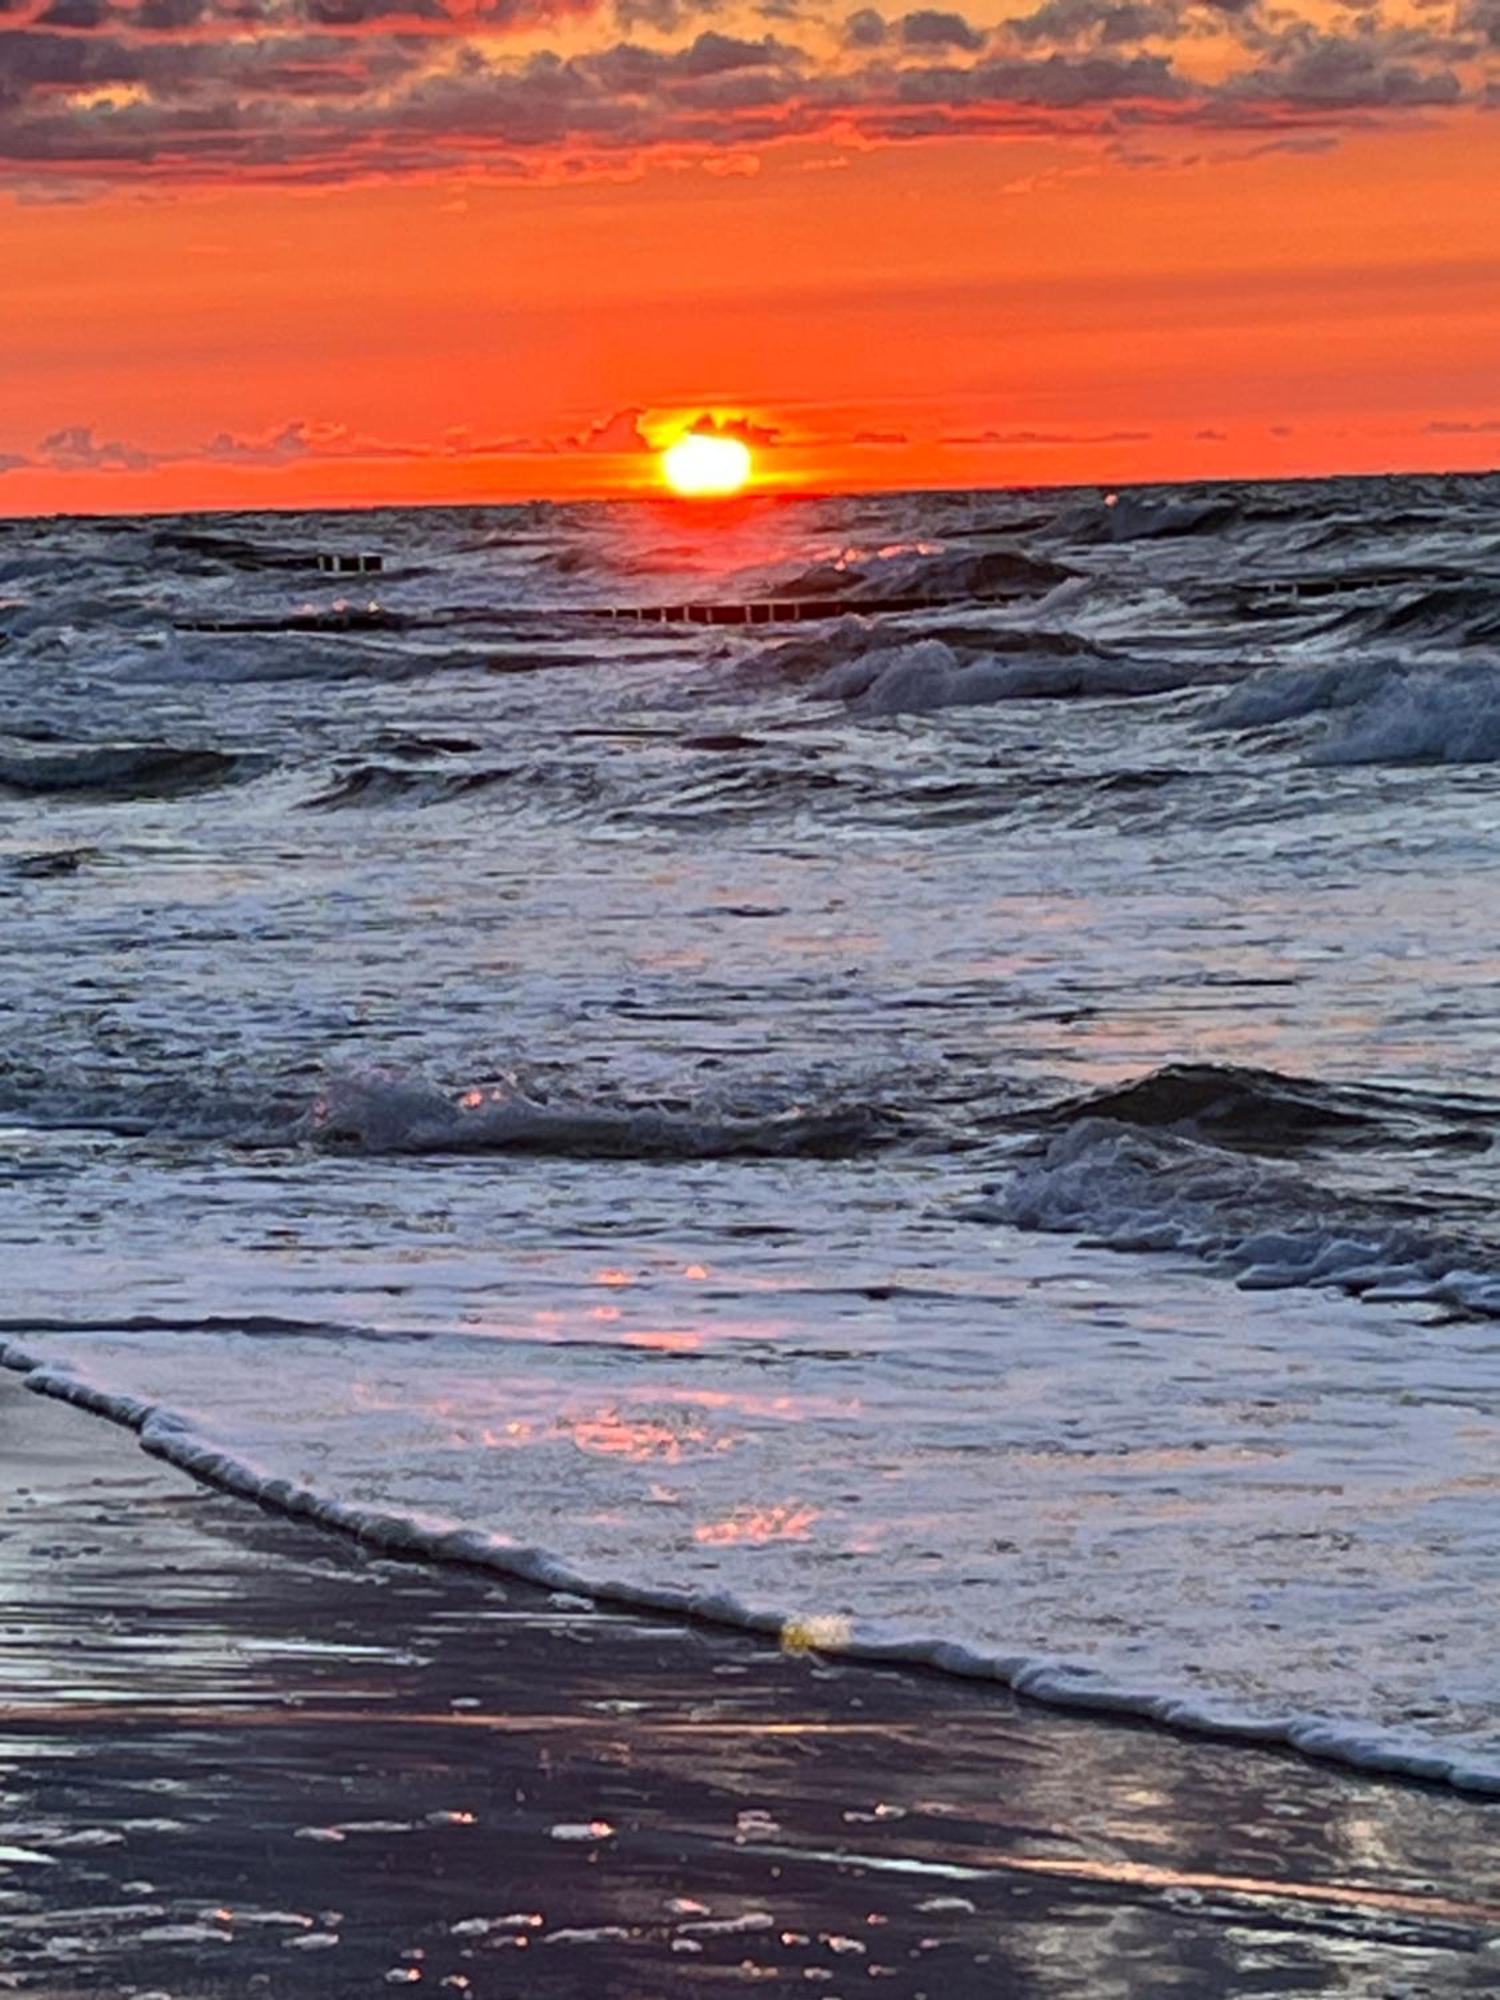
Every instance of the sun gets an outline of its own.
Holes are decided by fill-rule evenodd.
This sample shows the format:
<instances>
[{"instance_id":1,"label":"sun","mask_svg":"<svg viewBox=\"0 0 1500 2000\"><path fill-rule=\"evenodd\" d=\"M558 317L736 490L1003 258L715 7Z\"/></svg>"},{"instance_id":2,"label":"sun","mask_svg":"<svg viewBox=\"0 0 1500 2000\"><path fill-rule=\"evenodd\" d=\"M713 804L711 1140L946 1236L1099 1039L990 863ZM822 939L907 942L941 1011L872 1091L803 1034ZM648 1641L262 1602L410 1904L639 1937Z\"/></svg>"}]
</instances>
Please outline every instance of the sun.
<instances>
[{"instance_id":1,"label":"sun","mask_svg":"<svg viewBox=\"0 0 1500 2000\"><path fill-rule=\"evenodd\" d=\"M677 496L693 498L725 497L743 491L753 474L753 458L748 446L737 437L705 432L688 432L660 454L662 477Z\"/></svg>"}]
</instances>

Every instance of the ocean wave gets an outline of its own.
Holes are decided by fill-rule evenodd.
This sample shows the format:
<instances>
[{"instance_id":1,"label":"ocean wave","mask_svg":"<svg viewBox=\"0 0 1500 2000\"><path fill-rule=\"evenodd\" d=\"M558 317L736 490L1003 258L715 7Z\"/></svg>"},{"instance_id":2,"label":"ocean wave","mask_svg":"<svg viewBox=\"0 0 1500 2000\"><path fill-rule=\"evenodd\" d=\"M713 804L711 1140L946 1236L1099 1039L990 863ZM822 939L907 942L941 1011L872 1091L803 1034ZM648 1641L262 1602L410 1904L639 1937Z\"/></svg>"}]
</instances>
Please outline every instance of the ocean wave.
<instances>
[{"instance_id":1,"label":"ocean wave","mask_svg":"<svg viewBox=\"0 0 1500 2000\"><path fill-rule=\"evenodd\" d=\"M84 1371L0 1336L0 1366L22 1375L27 1387L135 1431L144 1450L211 1486L390 1553L474 1568L607 1604L779 1637L799 1650L880 1664L914 1664L962 1678L993 1681L1053 1707L1147 1720L1174 1730L1252 1745L1278 1745L1358 1769L1440 1783L1480 1795L1500 1796L1500 1759L1485 1746L1451 1743L1413 1727L1302 1711L1099 1665L1091 1661L1026 1652L844 1615L808 1615L802 1606L751 1601L728 1590L588 1573L557 1552L445 1517L382 1506L326 1491L248 1456L182 1410L93 1381Z\"/></svg>"},{"instance_id":2,"label":"ocean wave","mask_svg":"<svg viewBox=\"0 0 1500 2000\"><path fill-rule=\"evenodd\" d=\"M1068 647L1066 657L1027 656L1025 639L1015 634L1016 653L1010 657L989 651L967 654L939 638L862 645L856 651L848 635L834 634L830 652L845 652L809 681L806 691L812 698L844 701L858 715L874 717L1016 701L1146 697L1174 691L1194 682L1195 668L1178 663L1129 660Z\"/></svg>"},{"instance_id":3,"label":"ocean wave","mask_svg":"<svg viewBox=\"0 0 1500 2000\"><path fill-rule=\"evenodd\" d=\"M1221 700L1207 719L1212 726L1246 730L1266 729L1308 718L1319 718L1322 728L1307 750L1308 762L1320 765L1492 763L1500 760L1500 663L1472 662L1443 667L1404 660L1353 660L1311 667L1270 669L1244 682Z\"/></svg>"},{"instance_id":4,"label":"ocean wave","mask_svg":"<svg viewBox=\"0 0 1500 2000\"><path fill-rule=\"evenodd\" d=\"M1247 1290L1326 1286L1374 1301L1435 1303L1469 1315L1500 1318L1500 1262L1494 1246L1425 1218L1411 1219L1409 1204L1342 1196L1246 1152L1101 1116L1079 1116L970 1211L975 1219L998 1221L1023 1229L1072 1235L1121 1252L1165 1252L1202 1260Z\"/></svg>"},{"instance_id":5,"label":"ocean wave","mask_svg":"<svg viewBox=\"0 0 1500 2000\"><path fill-rule=\"evenodd\" d=\"M344 773L326 790L303 803L306 810L336 810L348 807L374 807L398 805L427 806L447 803L490 790L516 777L512 767L439 769L370 763L361 764Z\"/></svg>"},{"instance_id":6,"label":"ocean wave","mask_svg":"<svg viewBox=\"0 0 1500 2000\"><path fill-rule=\"evenodd\" d=\"M30 880L45 880L67 877L102 859L101 850L88 846L41 850L10 857L2 863L6 873L17 879Z\"/></svg>"},{"instance_id":7,"label":"ocean wave","mask_svg":"<svg viewBox=\"0 0 1500 2000\"><path fill-rule=\"evenodd\" d=\"M1408 592L1376 611L1350 615L1366 639L1452 647L1495 646L1500 643L1500 590L1492 583L1463 580L1445 580Z\"/></svg>"},{"instance_id":8,"label":"ocean wave","mask_svg":"<svg viewBox=\"0 0 1500 2000\"><path fill-rule=\"evenodd\" d=\"M308 1113L310 1090L305 1084L259 1084L204 1068L202 1075L170 1075L157 1080L120 1082L76 1072L66 1066L41 1067L10 1057L0 1058L0 1115L14 1124L36 1132L102 1133L119 1139L228 1144L249 1148L286 1146L295 1143Z\"/></svg>"},{"instance_id":9,"label":"ocean wave","mask_svg":"<svg viewBox=\"0 0 1500 2000\"><path fill-rule=\"evenodd\" d=\"M1378 1145L1419 1140L1426 1148L1487 1149L1500 1134L1500 1104L1465 1097L1356 1084L1336 1084L1238 1065L1170 1064L1126 1085L1062 1102L1043 1115L1048 1125L1069 1125L1097 1119L1206 1137L1220 1145L1278 1154L1317 1144Z\"/></svg>"},{"instance_id":10,"label":"ocean wave","mask_svg":"<svg viewBox=\"0 0 1500 2000\"><path fill-rule=\"evenodd\" d=\"M270 759L260 756L160 743L122 743L85 745L56 743L41 747L31 743L0 749L0 789L30 794L86 794L93 797L132 798L173 795L235 781L267 769Z\"/></svg>"},{"instance_id":11,"label":"ocean wave","mask_svg":"<svg viewBox=\"0 0 1500 2000\"><path fill-rule=\"evenodd\" d=\"M311 1320L263 1312L257 1313L212 1313L199 1316L152 1313L125 1313L103 1318L78 1317L58 1318L34 1314L21 1318L0 1318L0 1343L8 1335L44 1336L50 1334L123 1334L240 1335L259 1340L330 1340L381 1343L423 1342L434 1337L427 1329L388 1329L343 1321Z\"/></svg>"},{"instance_id":12,"label":"ocean wave","mask_svg":"<svg viewBox=\"0 0 1500 2000\"><path fill-rule=\"evenodd\" d=\"M155 552L168 557L175 569L184 569L196 564L210 571L228 569L234 571L317 571L317 549L297 549L223 531L218 532L183 526L166 526L155 529L151 542Z\"/></svg>"},{"instance_id":13,"label":"ocean wave","mask_svg":"<svg viewBox=\"0 0 1500 2000\"><path fill-rule=\"evenodd\" d=\"M1211 536L1236 526L1243 517L1243 502L1229 495L1169 497L1143 492L1111 493L1064 512L1057 526L1070 539L1085 543L1110 543Z\"/></svg>"},{"instance_id":14,"label":"ocean wave","mask_svg":"<svg viewBox=\"0 0 1500 2000\"><path fill-rule=\"evenodd\" d=\"M528 1076L494 1078L449 1092L417 1072L376 1069L331 1073L317 1089L294 1080L262 1082L208 1073L112 1087L107 1080L54 1075L6 1060L0 1063L0 1114L35 1131L99 1131L127 1140L221 1144L248 1149L312 1146L372 1155L507 1153L590 1159L672 1160L843 1155L888 1142L898 1131L897 1115L879 1101L826 1099L820 1092L809 1102L767 1089L735 1101L726 1097L643 1100L577 1093Z\"/></svg>"},{"instance_id":15,"label":"ocean wave","mask_svg":"<svg viewBox=\"0 0 1500 2000\"><path fill-rule=\"evenodd\" d=\"M980 656L1068 661L1109 658L1095 643L1065 629L1029 624L1019 627L991 622L969 628L945 617L939 631L923 632L911 617L887 624L853 613L756 650L739 660L740 670L747 677L797 684L814 682L834 669L866 660L878 663L881 656L930 640L949 648L957 659Z\"/></svg>"},{"instance_id":16,"label":"ocean wave","mask_svg":"<svg viewBox=\"0 0 1500 2000\"><path fill-rule=\"evenodd\" d=\"M668 1105L540 1096L509 1080L473 1086L452 1096L421 1077L375 1072L332 1078L300 1125L300 1133L318 1143L374 1154L524 1153L583 1158L694 1159L836 1155L863 1149L892 1135L891 1115L870 1104L794 1105L750 1112L704 1104Z\"/></svg>"},{"instance_id":17,"label":"ocean wave","mask_svg":"<svg viewBox=\"0 0 1500 2000\"><path fill-rule=\"evenodd\" d=\"M1017 599L1041 595L1076 577L1076 572L1064 564L1014 548L968 549L935 548L921 545L887 551L853 552L798 572L779 582L771 595L778 598L833 597L874 606L884 600L927 596L939 601Z\"/></svg>"},{"instance_id":18,"label":"ocean wave","mask_svg":"<svg viewBox=\"0 0 1500 2000\"><path fill-rule=\"evenodd\" d=\"M142 649L133 660L120 662L115 677L135 683L162 685L275 685L283 683L409 682L448 672L482 671L497 665L493 649L484 645L420 644L403 632L357 628L313 630L278 625L255 629L186 631L186 642L174 635L172 643Z\"/></svg>"}]
</instances>

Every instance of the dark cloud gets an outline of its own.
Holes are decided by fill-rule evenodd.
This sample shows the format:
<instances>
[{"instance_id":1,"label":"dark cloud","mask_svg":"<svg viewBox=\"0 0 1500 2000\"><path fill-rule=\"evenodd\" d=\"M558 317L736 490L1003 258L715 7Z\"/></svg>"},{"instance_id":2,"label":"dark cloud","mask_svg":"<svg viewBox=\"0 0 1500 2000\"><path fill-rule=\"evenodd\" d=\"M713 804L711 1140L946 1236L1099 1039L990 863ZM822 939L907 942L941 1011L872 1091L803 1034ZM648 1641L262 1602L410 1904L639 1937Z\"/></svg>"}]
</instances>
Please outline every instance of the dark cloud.
<instances>
[{"instance_id":1,"label":"dark cloud","mask_svg":"<svg viewBox=\"0 0 1500 2000\"><path fill-rule=\"evenodd\" d=\"M627 33L643 25L662 35L678 34L695 16L717 11L723 0L613 0L613 16Z\"/></svg>"},{"instance_id":2,"label":"dark cloud","mask_svg":"<svg viewBox=\"0 0 1500 2000\"><path fill-rule=\"evenodd\" d=\"M1167 57L1140 55L1128 58L1100 53L1075 57L1054 52L1040 59L994 59L962 68L907 69L897 73L893 95L901 105L929 105L950 113L1001 106L1065 109L1132 101L1179 100L1192 96L1192 86L1174 71Z\"/></svg>"},{"instance_id":3,"label":"dark cloud","mask_svg":"<svg viewBox=\"0 0 1500 2000\"><path fill-rule=\"evenodd\" d=\"M872 50L884 46L891 32L884 17L874 9L865 8L849 16L844 23L844 41L851 49Z\"/></svg>"},{"instance_id":4,"label":"dark cloud","mask_svg":"<svg viewBox=\"0 0 1500 2000\"><path fill-rule=\"evenodd\" d=\"M143 470L158 462L152 453L122 441L98 441L89 425L73 425L58 430L43 439L37 448L37 460L48 468L60 470Z\"/></svg>"},{"instance_id":5,"label":"dark cloud","mask_svg":"<svg viewBox=\"0 0 1500 2000\"><path fill-rule=\"evenodd\" d=\"M703 31L689 47L670 59L674 74L691 77L703 77L777 65L797 57L798 52L769 36L753 43L711 31Z\"/></svg>"},{"instance_id":6,"label":"dark cloud","mask_svg":"<svg viewBox=\"0 0 1500 2000\"><path fill-rule=\"evenodd\" d=\"M1256 69L1227 83L1224 95L1244 100L1271 99L1284 104L1327 111L1407 109L1457 104L1463 95L1463 83L1446 61L1463 53L1450 39L1404 28L1384 28L1370 15L1359 15L1346 34L1327 33L1302 22L1272 28L1258 37Z\"/></svg>"},{"instance_id":7,"label":"dark cloud","mask_svg":"<svg viewBox=\"0 0 1500 2000\"><path fill-rule=\"evenodd\" d=\"M853 445L861 447L894 447L908 445L911 439L905 432L865 430L856 432L852 439Z\"/></svg>"},{"instance_id":8,"label":"dark cloud","mask_svg":"<svg viewBox=\"0 0 1500 2000\"><path fill-rule=\"evenodd\" d=\"M181 32L198 24L209 11L209 0L142 0L134 15L135 24L144 31L164 34Z\"/></svg>"},{"instance_id":9,"label":"dark cloud","mask_svg":"<svg viewBox=\"0 0 1500 2000\"><path fill-rule=\"evenodd\" d=\"M1500 434L1500 417L1468 421L1456 420L1434 420L1425 426L1426 434L1437 436L1475 436Z\"/></svg>"},{"instance_id":10,"label":"dark cloud","mask_svg":"<svg viewBox=\"0 0 1500 2000\"><path fill-rule=\"evenodd\" d=\"M164 465L207 464L249 467L279 467L315 459L391 460L430 457L443 447L369 437L342 423L294 419L252 437L221 431L200 445L156 451L123 440L98 440L91 425L77 424L62 427L41 441L33 456L0 454L0 471L23 469L75 472L144 472ZM463 441L464 453L494 452L502 447ZM540 452L552 447L530 442L522 448Z\"/></svg>"},{"instance_id":11,"label":"dark cloud","mask_svg":"<svg viewBox=\"0 0 1500 2000\"><path fill-rule=\"evenodd\" d=\"M107 0L52 0L34 19L37 26L45 28L57 28L87 31L99 29L109 17L111 10Z\"/></svg>"},{"instance_id":12,"label":"dark cloud","mask_svg":"<svg viewBox=\"0 0 1500 2000\"><path fill-rule=\"evenodd\" d=\"M1023 43L1119 46L1157 36L1171 36L1179 30L1182 10L1170 0L1048 0L1033 13L1006 21L1007 32Z\"/></svg>"},{"instance_id":13,"label":"dark cloud","mask_svg":"<svg viewBox=\"0 0 1500 2000\"><path fill-rule=\"evenodd\" d=\"M915 51L959 49L974 53L985 47L986 37L959 14L929 10L921 10L905 15L898 25L903 48Z\"/></svg>"},{"instance_id":14,"label":"dark cloud","mask_svg":"<svg viewBox=\"0 0 1500 2000\"><path fill-rule=\"evenodd\" d=\"M427 456L429 448L368 437L343 424L295 419L256 436L245 437L222 431L196 450L181 454L182 460L249 465L284 465L312 458L388 459Z\"/></svg>"},{"instance_id":15,"label":"dark cloud","mask_svg":"<svg viewBox=\"0 0 1500 2000\"><path fill-rule=\"evenodd\" d=\"M248 439L221 431L204 446L201 455L205 458L220 463L285 464L309 454L301 423L293 423L262 439Z\"/></svg>"},{"instance_id":16,"label":"dark cloud","mask_svg":"<svg viewBox=\"0 0 1500 2000\"><path fill-rule=\"evenodd\" d=\"M698 417L689 427L692 434L733 438L755 448L773 447L779 440L782 434L777 428L758 424L745 417L725 419L706 413Z\"/></svg>"},{"instance_id":17,"label":"dark cloud","mask_svg":"<svg viewBox=\"0 0 1500 2000\"><path fill-rule=\"evenodd\" d=\"M631 407L616 412L597 421L586 429L563 440L563 448L581 453L607 453L614 454L648 452L653 448L639 425L646 414L643 407Z\"/></svg>"}]
</instances>

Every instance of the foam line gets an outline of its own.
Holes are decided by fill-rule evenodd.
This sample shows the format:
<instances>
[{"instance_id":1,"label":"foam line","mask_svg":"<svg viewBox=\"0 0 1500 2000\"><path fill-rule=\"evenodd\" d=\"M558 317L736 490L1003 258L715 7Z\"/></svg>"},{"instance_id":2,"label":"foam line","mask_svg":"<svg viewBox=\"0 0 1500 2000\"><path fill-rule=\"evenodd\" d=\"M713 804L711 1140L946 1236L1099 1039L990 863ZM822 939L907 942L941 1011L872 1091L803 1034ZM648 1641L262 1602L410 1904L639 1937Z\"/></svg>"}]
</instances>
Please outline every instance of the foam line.
<instances>
[{"instance_id":1,"label":"foam line","mask_svg":"<svg viewBox=\"0 0 1500 2000\"><path fill-rule=\"evenodd\" d=\"M201 1438L185 1414L105 1388L10 1341L0 1344L0 1365L22 1375L29 1390L62 1400L136 1432L143 1449L213 1487L401 1556L473 1567L613 1605L782 1637L785 1643L875 1663L916 1666L969 1679L993 1680L1047 1706L1139 1720L1221 1740L1288 1749L1365 1772L1447 1785L1466 1793L1500 1797L1500 1764L1456 1754L1434 1738L1352 1719L1309 1714L1259 1712L1172 1691L1130 1686L1081 1661L977 1649L936 1636L899 1633L853 1621L810 1619L794 1611L751 1605L727 1592L705 1593L584 1575L550 1552L477 1529L460 1528L433 1516L392 1514L317 1491L241 1459Z\"/></svg>"}]
</instances>

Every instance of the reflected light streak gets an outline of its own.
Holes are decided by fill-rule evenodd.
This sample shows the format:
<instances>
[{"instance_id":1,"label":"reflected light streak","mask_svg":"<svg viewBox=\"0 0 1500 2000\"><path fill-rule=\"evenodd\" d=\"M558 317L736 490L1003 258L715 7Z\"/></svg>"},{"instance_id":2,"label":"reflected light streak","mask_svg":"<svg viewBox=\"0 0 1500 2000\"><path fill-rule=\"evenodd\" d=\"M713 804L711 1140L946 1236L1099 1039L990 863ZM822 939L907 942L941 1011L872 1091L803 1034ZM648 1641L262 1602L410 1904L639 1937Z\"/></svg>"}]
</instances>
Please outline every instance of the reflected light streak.
<instances>
[{"instance_id":1,"label":"reflected light streak","mask_svg":"<svg viewBox=\"0 0 1500 2000\"><path fill-rule=\"evenodd\" d=\"M765 1507L741 1507L725 1520L698 1525L694 1530L694 1540L702 1546L763 1545L777 1542L809 1540L813 1526L820 1517L820 1509L792 1503Z\"/></svg>"},{"instance_id":2,"label":"reflected light streak","mask_svg":"<svg viewBox=\"0 0 1500 2000\"><path fill-rule=\"evenodd\" d=\"M691 1353L700 1351L703 1346L702 1336L692 1331L662 1329L628 1333L622 1337L622 1345L662 1353Z\"/></svg>"}]
</instances>

